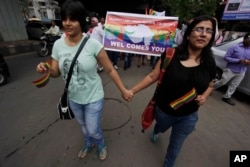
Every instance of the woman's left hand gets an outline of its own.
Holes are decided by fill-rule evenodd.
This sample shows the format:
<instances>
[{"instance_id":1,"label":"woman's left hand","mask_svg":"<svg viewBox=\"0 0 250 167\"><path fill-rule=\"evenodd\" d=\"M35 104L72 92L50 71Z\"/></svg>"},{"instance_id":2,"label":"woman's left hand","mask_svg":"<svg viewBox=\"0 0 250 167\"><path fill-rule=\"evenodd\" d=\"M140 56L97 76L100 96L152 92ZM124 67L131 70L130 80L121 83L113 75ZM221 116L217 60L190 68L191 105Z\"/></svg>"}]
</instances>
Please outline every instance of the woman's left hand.
<instances>
[{"instance_id":1,"label":"woman's left hand","mask_svg":"<svg viewBox=\"0 0 250 167\"><path fill-rule=\"evenodd\" d=\"M133 96L133 92L131 90L127 90L126 88L126 90L122 92L122 95L123 99L129 102L132 100Z\"/></svg>"},{"instance_id":2,"label":"woman's left hand","mask_svg":"<svg viewBox=\"0 0 250 167\"><path fill-rule=\"evenodd\" d=\"M206 100L205 96L201 95L198 95L195 100L196 101L198 105L203 105L204 104Z\"/></svg>"}]
</instances>

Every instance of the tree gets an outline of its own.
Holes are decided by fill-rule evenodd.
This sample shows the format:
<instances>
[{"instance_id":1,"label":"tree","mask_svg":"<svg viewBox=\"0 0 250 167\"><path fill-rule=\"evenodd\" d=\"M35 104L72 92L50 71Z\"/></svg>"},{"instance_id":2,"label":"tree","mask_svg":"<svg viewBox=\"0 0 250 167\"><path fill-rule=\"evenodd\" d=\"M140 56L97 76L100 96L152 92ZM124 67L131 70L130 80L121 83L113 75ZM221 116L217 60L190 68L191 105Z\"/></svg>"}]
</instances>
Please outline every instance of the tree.
<instances>
[{"instance_id":1,"label":"tree","mask_svg":"<svg viewBox=\"0 0 250 167\"><path fill-rule=\"evenodd\" d=\"M154 0L155 4L151 5L153 6L155 10L159 9L163 10L162 9L166 10L166 13L171 16L178 16L180 21L187 20L189 20L196 17L200 15L206 15L215 16L216 14L216 10L221 0Z\"/></svg>"},{"instance_id":2,"label":"tree","mask_svg":"<svg viewBox=\"0 0 250 167\"><path fill-rule=\"evenodd\" d=\"M29 15L29 0L19 0L19 3L21 10L22 13L24 18L27 19L28 19Z\"/></svg>"}]
</instances>

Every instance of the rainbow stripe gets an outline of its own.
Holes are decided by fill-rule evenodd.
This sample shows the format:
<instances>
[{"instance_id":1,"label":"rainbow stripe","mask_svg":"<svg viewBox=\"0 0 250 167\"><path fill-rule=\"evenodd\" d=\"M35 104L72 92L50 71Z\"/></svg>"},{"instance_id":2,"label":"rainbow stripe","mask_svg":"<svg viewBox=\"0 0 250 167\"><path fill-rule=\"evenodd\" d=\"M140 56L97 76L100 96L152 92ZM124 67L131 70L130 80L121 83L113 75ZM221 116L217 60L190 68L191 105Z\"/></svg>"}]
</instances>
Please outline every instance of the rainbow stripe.
<instances>
[{"instance_id":1,"label":"rainbow stripe","mask_svg":"<svg viewBox=\"0 0 250 167\"><path fill-rule=\"evenodd\" d=\"M197 93L195 89L196 88L191 88L193 89L181 97L174 101L170 103L170 106L174 109L176 110L183 105L190 102L191 101L196 98Z\"/></svg>"},{"instance_id":2,"label":"rainbow stripe","mask_svg":"<svg viewBox=\"0 0 250 167\"><path fill-rule=\"evenodd\" d=\"M47 70L49 71L45 74L47 75L45 75L41 78L33 81L31 82L38 88L40 88L46 86L50 79L50 70ZM50 68L50 62L47 61L46 64L45 64L48 69Z\"/></svg>"}]
</instances>

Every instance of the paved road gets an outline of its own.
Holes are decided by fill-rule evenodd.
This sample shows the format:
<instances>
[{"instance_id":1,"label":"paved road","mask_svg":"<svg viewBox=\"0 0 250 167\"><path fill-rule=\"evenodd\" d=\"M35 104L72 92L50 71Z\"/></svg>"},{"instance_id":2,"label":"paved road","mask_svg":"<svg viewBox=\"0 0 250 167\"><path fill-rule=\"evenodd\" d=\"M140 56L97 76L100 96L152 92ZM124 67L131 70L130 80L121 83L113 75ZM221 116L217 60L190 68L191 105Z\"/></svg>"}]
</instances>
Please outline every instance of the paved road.
<instances>
[{"instance_id":1,"label":"paved road","mask_svg":"<svg viewBox=\"0 0 250 167\"><path fill-rule=\"evenodd\" d=\"M104 113L102 122L106 141L108 148L108 158L103 162L99 161L95 150L83 160L76 159L77 153L84 143L80 128L75 120L69 121L65 121L59 120L56 112L56 104L64 86L61 78L51 79L49 84L46 87L39 89L32 85L31 81L40 77L35 71L35 67L38 62L48 59L37 57L35 53L29 53L15 56L7 57L6 60L9 65L11 74L11 78L8 84L0 88L0 167L76 167L81 166L94 167L98 166L103 167L161 167L164 158L170 131L160 136L160 141L155 144L151 144L149 140L149 135L152 127L143 134L141 132L140 117L145 105L153 93L155 86L152 86L137 94L131 103L123 101L118 90L110 80L105 73L101 73L106 94ZM224 88L213 92L205 105L200 108L199 115L199 120L195 131L189 137L184 145L181 153L177 160L176 167L229 167L229 150L250 150L250 128L249 124L250 116L250 98L239 93L235 95L236 106L231 106L221 101ZM150 70L150 66L144 66L137 68L134 60L132 67L125 72L122 68L122 61L119 62L119 72L126 86L130 87L143 78Z\"/></svg>"}]
</instances>

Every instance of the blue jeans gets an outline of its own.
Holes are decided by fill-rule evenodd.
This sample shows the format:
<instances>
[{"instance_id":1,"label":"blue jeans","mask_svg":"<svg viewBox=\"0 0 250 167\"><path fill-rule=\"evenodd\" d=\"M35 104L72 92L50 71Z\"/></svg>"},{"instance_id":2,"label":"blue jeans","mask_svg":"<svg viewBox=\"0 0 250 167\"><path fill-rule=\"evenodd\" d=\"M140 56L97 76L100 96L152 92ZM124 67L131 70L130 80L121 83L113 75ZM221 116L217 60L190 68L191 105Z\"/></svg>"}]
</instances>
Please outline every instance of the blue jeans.
<instances>
[{"instance_id":1,"label":"blue jeans","mask_svg":"<svg viewBox=\"0 0 250 167\"><path fill-rule=\"evenodd\" d=\"M150 57L150 61L152 68L153 69L154 69L156 64L160 57L152 56Z\"/></svg>"},{"instance_id":2,"label":"blue jeans","mask_svg":"<svg viewBox=\"0 0 250 167\"><path fill-rule=\"evenodd\" d=\"M115 51L107 51L109 57L113 65L117 65L119 57L119 52Z\"/></svg>"},{"instance_id":3,"label":"blue jeans","mask_svg":"<svg viewBox=\"0 0 250 167\"><path fill-rule=\"evenodd\" d=\"M198 112L195 112L189 115L185 116L172 116L167 114L163 112L156 105L155 110L155 114L156 124L154 128L154 132L155 134L162 133L166 131L171 127L172 127L169 144L167 150L166 157L165 155L164 167L171 167L173 166L178 155L181 149L184 142L184 141L190 133L194 130L196 123L198 120Z\"/></svg>"},{"instance_id":4,"label":"blue jeans","mask_svg":"<svg viewBox=\"0 0 250 167\"><path fill-rule=\"evenodd\" d=\"M128 53L125 53L124 62L124 69L130 68L131 64L131 58L132 54Z\"/></svg>"},{"instance_id":5,"label":"blue jeans","mask_svg":"<svg viewBox=\"0 0 250 167\"><path fill-rule=\"evenodd\" d=\"M78 104L70 100L69 99L69 104L74 114L76 119L80 125L84 135L85 143L86 146L89 147L93 144L95 144L99 147L101 147L105 145L104 142L103 133L101 127L101 119L103 110L104 100L103 98L99 100L98 101L87 104Z\"/></svg>"}]
</instances>

